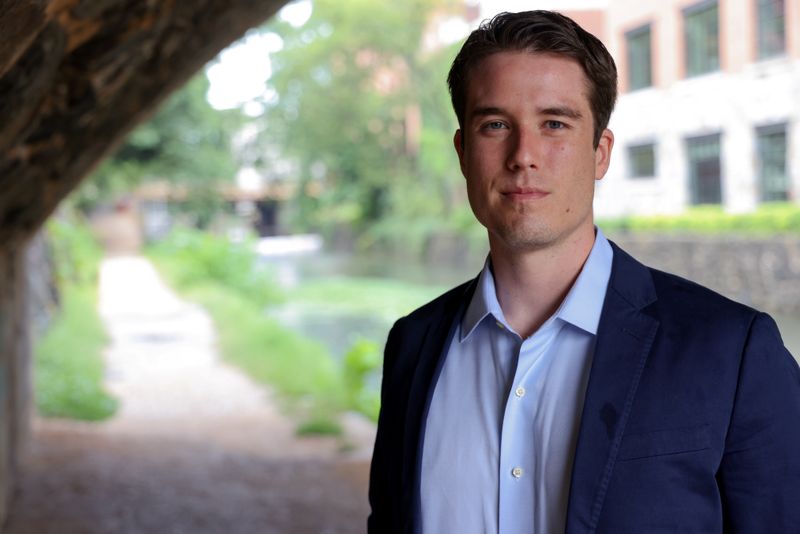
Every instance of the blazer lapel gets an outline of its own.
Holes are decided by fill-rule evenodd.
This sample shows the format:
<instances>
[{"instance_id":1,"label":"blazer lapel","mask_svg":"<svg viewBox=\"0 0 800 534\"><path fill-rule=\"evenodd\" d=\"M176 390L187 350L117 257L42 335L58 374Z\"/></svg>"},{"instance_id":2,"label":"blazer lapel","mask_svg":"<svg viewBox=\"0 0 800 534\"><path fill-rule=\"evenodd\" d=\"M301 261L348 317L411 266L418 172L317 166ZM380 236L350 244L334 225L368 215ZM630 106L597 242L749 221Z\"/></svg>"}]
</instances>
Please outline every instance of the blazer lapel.
<instances>
[{"instance_id":1,"label":"blazer lapel","mask_svg":"<svg viewBox=\"0 0 800 534\"><path fill-rule=\"evenodd\" d=\"M573 466L567 516L566 534L587 534L595 531L632 403L659 324L656 319L643 313L642 309L657 299L649 271L613 244L614 254L612 271L599 326L592 366L587 387Z\"/></svg>"}]
</instances>

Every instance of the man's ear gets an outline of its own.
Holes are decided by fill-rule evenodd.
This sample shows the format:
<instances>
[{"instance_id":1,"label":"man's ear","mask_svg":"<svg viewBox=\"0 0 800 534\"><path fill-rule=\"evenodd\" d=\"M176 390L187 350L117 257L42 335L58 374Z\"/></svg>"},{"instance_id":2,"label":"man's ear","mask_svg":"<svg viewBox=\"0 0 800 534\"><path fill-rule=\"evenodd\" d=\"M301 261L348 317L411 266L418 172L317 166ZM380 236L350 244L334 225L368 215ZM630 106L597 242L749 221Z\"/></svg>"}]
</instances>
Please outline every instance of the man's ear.
<instances>
[{"instance_id":1,"label":"man's ear","mask_svg":"<svg viewBox=\"0 0 800 534\"><path fill-rule=\"evenodd\" d=\"M614 141L614 137L613 132L609 129L605 129L602 133L597 147L595 151L595 180L601 180L605 175L609 167Z\"/></svg>"},{"instance_id":2,"label":"man's ear","mask_svg":"<svg viewBox=\"0 0 800 534\"><path fill-rule=\"evenodd\" d=\"M454 135L453 141L455 149L457 153L459 160L461 170L463 175L465 167L464 158L464 138L461 129L457 129Z\"/></svg>"}]
</instances>

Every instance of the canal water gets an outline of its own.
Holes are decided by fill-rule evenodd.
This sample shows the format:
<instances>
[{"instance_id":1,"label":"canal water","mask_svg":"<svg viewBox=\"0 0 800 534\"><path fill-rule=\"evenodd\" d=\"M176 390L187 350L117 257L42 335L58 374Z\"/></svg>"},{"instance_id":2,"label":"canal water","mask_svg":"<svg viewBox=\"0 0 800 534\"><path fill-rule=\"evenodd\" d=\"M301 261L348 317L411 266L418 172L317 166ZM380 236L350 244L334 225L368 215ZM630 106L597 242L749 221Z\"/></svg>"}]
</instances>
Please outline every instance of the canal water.
<instances>
[{"instance_id":1,"label":"canal water","mask_svg":"<svg viewBox=\"0 0 800 534\"><path fill-rule=\"evenodd\" d=\"M482 267L480 261L457 268L429 265L408 260L400 261L379 256L333 254L322 252L319 246L313 246L297 251L264 255L264 261L272 268L280 283L285 288L297 287L303 283L329 279L335 276L337 280L358 279L385 279L408 285L408 289L426 295L420 288L429 288L428 294L412 307L419 305L448 288L456 285L476 275ZM286 326L325 345L334 358L340 359L357 339L369 339L382 349L389 329L397 318L410 310L394 309L389 302L385 309L353 309L337 306L310 306L290 301L268 312ZM778 324L785 344L796 359L800 360L800 315L770 313Z\"/></svg>"}]
</instances>

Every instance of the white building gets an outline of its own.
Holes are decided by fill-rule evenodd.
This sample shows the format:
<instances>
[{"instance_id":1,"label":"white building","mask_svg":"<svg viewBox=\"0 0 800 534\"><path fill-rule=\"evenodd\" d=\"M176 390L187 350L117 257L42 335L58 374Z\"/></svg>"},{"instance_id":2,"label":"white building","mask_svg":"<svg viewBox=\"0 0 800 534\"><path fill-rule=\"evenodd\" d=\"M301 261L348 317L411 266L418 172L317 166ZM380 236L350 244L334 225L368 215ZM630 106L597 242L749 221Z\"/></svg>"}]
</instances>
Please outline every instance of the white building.
<instances>
[{"instance_id":1,"label":"white building","mask_svg":"<svg viewBox=\"0 0 800 534\"><path fill-rule=\"evenodd\" d=\"M728 212L749 212L765 201L800 201L800 0L664 0L649 2L638 0L611 0L604 12L604 32L597 32L616 59L620 75L620 97L610 125L616 137L612 168L596 190L596 214L601 217L628 214L677 213L694 204L719 204ZM564 12L580 21L581 13Z\"/></svg>"}]
</instances>

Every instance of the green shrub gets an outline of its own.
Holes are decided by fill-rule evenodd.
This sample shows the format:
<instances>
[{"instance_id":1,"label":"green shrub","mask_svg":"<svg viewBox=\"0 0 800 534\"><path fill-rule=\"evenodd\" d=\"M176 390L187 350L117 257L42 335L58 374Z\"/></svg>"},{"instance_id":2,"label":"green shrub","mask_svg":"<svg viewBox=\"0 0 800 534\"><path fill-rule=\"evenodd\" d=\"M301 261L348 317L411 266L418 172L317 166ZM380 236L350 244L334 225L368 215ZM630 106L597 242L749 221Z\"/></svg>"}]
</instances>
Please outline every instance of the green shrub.
<instances>
[{"instance_id":1,"label":"green shrub","mask_svg":"<svg viewBox=\"0 0 800 534\"><path fill-rule=\"evenodd\" d=\"M692 208L679 215L632 216L617 218L599 219L598 223L605 231L614 232L641 232L726 233L763 234L788 233L800 233L800 205L789 203L771 203L761 205L758 209L750 213L734 214L727 213L719 206L701 206Z\"/></svg>"},{"instance_id":2,"label":"green shrub","mask_svg":"<svg viewBox=\"0 0 800 534\"><path fill-rule=\"evenodd\" d=\"M167 280L187 298L201 304L212 316L219 338L219 345L223 358L241 368L256 381L270 385L278 394L286 409L310 424L300 428L305 432L325 427L325 434L338 427L335 418L345 405L341 371L325 347L282 326L265 315L264 306L283 297L265 269L258 267L257 256L243 245L232 244L221 238L194 231L181 231L175 233L167 240L150 249L149 254Z\"/></svg>"},{"instance_id":3,"label":"green shrub","mask_svg":"<svg viewBox=\"0 0 800 534\"><path fill-rule=\"evenodd\" d=\"M57 278L59 286L76 285L83 287L95 287L98 281L99 267L103 254L103 250L94 238L87 222L77 213L63 212L58 215L50 218L47 223L46 228L49 244L52 249Z\"/></svg>"},{"instance_id":4,"label":"green shrub","mask_svg":"<svg viewBox=\"0 0 800 534\"><path fill-rule=\"evenodd\" d=\"M273 283L265 266L259 264L257 255L247 243L240 244L232 243L227 239L196 230L181 229L173 232L166 239L150 248L150 256L158 259L159 265L168 272L171 282L180 290L208 282L214 282L243 297L260 305L278 302L282 299L281 290Z\"/></svg>"},{"instance_id":5,"label":"green shrub","mask_svg":"<svg viewBox=\"0 0 800 534\"><path fill-rule=\"evenodd\" d=\"M102 250L92 235L87 222L75 212L65 211L50 219L46 225L48 240L54 254L55 275L60 294L60 308L42 337L34 341L34 397L39 414L49 417L60 417L94 421L105 419L113 415L117 408L117 401L103 389L104 368L102 351L107 342L107 336L97 310L97 286Z\"/></svg>"},{"instance_id":6,"label":"green shrub","mask_svg":"<svg viewBox=\"0 0 800 534\"><path fill-rule=\"evenodd\" d=\"M345 354L343 362L343 375L348 407L368 416L372 421L377 421L378 413L380 406L380 397L377 391L368 389L367 379L379 373L382 360L379 347L374 342L364 339L358 339Z\"/></svg>"},{"instance_id":7,"label":"green shrub","mask_svg":"<svg viewBox=\"0 0 800 534\"><path fill-rule=\"evenodd\" d=\"M36 404L40 414L50 417L61 417L92 421L105 419L113 415L117 408L117 401L105 392L102 386L104 373L102 355L102 350L108 340L96 308L96 291L90 288L80 288L72 284L62 288L62 309L41 339L35 343L34 356L34 383Z\"/></svg>"}]
</instances>

